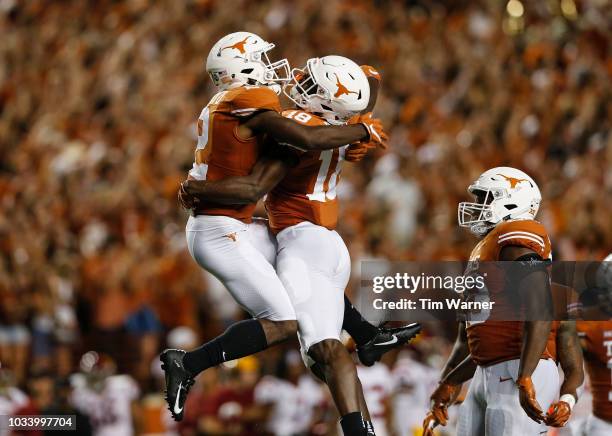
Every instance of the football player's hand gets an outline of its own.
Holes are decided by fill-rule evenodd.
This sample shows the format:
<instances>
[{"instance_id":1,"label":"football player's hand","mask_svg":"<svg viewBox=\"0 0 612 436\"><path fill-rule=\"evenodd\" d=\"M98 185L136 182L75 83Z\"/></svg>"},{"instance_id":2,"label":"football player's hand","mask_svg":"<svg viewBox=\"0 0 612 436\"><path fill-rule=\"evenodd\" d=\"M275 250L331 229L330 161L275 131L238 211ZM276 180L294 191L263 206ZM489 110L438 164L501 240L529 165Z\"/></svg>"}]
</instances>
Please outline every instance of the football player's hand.
<instances>
[{"instance_id":1,"label":"football player's hand","mask_svg":"<svg viewBox=\"0 0 612 436\"><path fill-rule=\"evenodd\" d=\"M372 118L372 113L366 113L353 118L348 122L353 123L361 123L366 129L368 133L369 137L369 141L363 141L365 142L369 142L377 145L386 150L387 146L388 136L384 130L381 121L376 118Z\"/></svg>"},{"instance_id":2,"label":"football player's hand","mask_svg":"<svg viewBox=\"0 0 612 436\"><path fill-rule=\"evenodd\" d=\"M428 412L423 422L423 431L422 435L425 436L434 436L434 430L435 428L438 424L431 412Z\"/></svg>"},{"instance_id":3,"label":"football player's hand","mask_svg":"<svg viewBox=\"0 0 612 436\"><path fill-rule=\"evenodd\" d=\"M346 148L345 153L344 159L349 162L358 162L364 158L367 154L369 149L376 147L376 144L368 143L364 143L360 142L360 143L351 144L350 146Z\"/></svg>"},{"instance_id":4,"label":"football player's hand","mask_svg":"<svg viewBox=\"0 0 612 436\"><path fill-rule=\"evenodd\" d=\"M547 426L556 427L561 427L565 426L571 415L571 406L567 402L563 401L559 401L552 404L548 410L547 414L544 421Z\"/></svg>"},{"instance_id":5,"label":"football player's hand","mask_svg":"<svg viewBox=\"0 0 612 436\"><path fill-rule=\"evenodd\" d=\"M544 419L544 415L541 407L538 402L537 403L535 389L530 376L522 376L516 381L519 392L519 399L521 406L530 418L539 423L541 423Z\"/></svg>"},{"instance_id":6,"label":"football player's hand","mask_svg":"<svg viewBox=\"0 0 612 436\"><path fill-rule=\"evenodd\" d=\"M370 78L370 77L375 79L381 82L382 78L380 72L373 67L369 65L361 65L360 67L366 76L366 77Z\"/></svg>"},{"instance_id":7,"label":"football player's hand","mask_svg":"<svg viewBox=\"0 0 612 436\"><path fill-rule=\"evenodd\" d=\"M199 201L195 196L188 192L189 180L182 182L178 191L178 198L179 202L184 209L189 210L193 209L197 205Z\"/></svg>"},{"instance_id":8,"label":"football player's hand","mask_svg":"<svg viewBox=\"0 0 612 436\"><path fill-rule=\"evenodd\" d=\"M461 390L461 385L456 385L444 382L439 384L435 391L431 394L431 404L430 413L435 421L441 425L446 426L449 417L448 412L448 407L454 403L458 396Z\"/></svg>"}]
</instances>

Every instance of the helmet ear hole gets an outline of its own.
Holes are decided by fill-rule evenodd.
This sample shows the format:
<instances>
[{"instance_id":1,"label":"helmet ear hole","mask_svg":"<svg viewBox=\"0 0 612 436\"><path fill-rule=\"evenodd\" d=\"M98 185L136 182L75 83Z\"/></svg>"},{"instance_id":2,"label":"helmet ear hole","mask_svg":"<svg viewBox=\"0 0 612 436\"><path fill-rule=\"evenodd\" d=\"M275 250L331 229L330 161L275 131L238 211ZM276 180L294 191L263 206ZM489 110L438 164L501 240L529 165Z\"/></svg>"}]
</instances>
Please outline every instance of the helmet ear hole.
<instances>
[{"instance_id":1,"label":"helmet ear hole","mask_svg":"<svg viewBox=\"0 0 612 436\"><path fill-rule=\"evenodd\" d=\"M330 107L326 105L322 104L321 103L321 108L323 108L323 109L328 111L332 111L334 110Z\"/></svg>"},{"instance_id":2,"label":"helmet ear hole","mask_svg":"<svg viewBox=\"0 0 612 436\"><path fill-rule=\"evenodd\" d=\"M506 204L505 207L506 209L511 210L512 210L518 207L516 204Z\"/></svg>"},{"instance_id":3,"label":"helmet ear hole","mask_svg":"<svg viewBox=\"0 0 612 436\"><path fill-rule=\"evenodd\" d=\"M253 68L249 68L241 70L241 73L245 74L249 74L253 72Z\"/></svg>"}]
</instances>

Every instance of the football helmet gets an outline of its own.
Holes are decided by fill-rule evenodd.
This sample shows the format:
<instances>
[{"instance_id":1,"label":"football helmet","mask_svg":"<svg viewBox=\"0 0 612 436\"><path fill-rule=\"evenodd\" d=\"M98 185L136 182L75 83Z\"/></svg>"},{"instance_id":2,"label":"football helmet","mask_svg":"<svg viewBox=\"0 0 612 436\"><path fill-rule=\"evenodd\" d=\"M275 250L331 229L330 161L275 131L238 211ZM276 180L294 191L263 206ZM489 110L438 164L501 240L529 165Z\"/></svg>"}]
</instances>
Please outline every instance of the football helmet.
<instances>
[{"instance_id":1,"label":"football helmet","mask_svg":"<svg viewBox=\"0 0 612 436\"><path fill-rule=\"evenodd\" d=\"M497 167L483 172L478 179L468 187L468 191L476 197L477 202L461 202L458 207L458 221L460 226L469 228L474 233L480 236L484 235L499 222L511 219L534 219L537 213L541 199L540 190L532 178L522 171L511 167Z\"/></svg>"},{"instance_id":2,"label":"football helmet","mask_svg":"<svg viewBox=\"0 0 612 436\"><path fill-rule=\"evenodd\" d=\"M612 288L612 252L604 258L602 263L599 266L596 275L597 285L604 288Z\"/></svg>"},{"instance_id":3,"label":"football helmet","mask_svg":"<svg viewBox=\"0 0 612 436\"><path fill-rule=\"evenodd\" d=\"M241 31L232 33L223 37L211 48L206 61L206 69L215 85L223 90L242 85L261 85L270 86L280 94L280 84L289 80L290 67L286 58L272 63L267 53L275 47L274 43L267 42L256 34Z\"/></svg>"},{"instance_id":4,"label":"football helmet","mask_svg":"<svg viewBox=\"0 0 612 436\"><path fill-rule=\"evenodd\" d=\"M358 65L351 60L341 56L330 55L320 58L312 58L308 60L305 67L301 69L295 68L291 70L291 79L283 87L284 93L298 106L304 110L320 115L331 124L344 124L353 116L364 110L368 105L370 94L369 84L365 74Z\"/></svg>"}]
</instances>

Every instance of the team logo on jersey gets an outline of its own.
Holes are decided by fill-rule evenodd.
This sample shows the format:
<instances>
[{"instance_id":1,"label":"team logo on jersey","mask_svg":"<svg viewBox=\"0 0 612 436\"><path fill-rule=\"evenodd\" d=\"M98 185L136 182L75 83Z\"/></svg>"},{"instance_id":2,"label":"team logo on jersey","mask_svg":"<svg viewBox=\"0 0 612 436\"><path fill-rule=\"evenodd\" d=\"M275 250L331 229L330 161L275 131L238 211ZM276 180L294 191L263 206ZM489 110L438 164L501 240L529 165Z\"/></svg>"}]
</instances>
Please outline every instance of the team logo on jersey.
<instances>
[{"instance_id":1,"label":"team logo on jersey","mask_svg":"<svg viewBox=\"0 0 612 436\"><path fill-rule=\"evenodd\" d=\"M228 49L234 49L238 50L241 54L245 54L245 49L244 47L247 41L250 37L249 35L242 40L235 43L229 46L224 47L219 50L219 55L223 50Z\"/></svg>"},{"instance_id":2,"label":"team logo on jersey","mask_svg":"<svg viewBox=\"0 0 612 436\"><path fill-rule=\"evenodd\" d=\"M355 91L351 91L347 88L341 83L337 74L335 74L337 80L336 84L338 88L335 94L334 95L335 99L343 95L356 94L358 95L359 93Z\"/></svg>"},{"instance_id":3,"label":"team logo on jersey","mask_svg":"<svg viewBox=\"0 0 612 436\"><path fill-rule=\"evenodd\" d=\"M525 179L520 179L506 176L502 174L496 174L502 177L510 183L511 187L512 188L513 188L519 183L524 181L529 182L529 180Z\"/></svg>"}]
</instances>

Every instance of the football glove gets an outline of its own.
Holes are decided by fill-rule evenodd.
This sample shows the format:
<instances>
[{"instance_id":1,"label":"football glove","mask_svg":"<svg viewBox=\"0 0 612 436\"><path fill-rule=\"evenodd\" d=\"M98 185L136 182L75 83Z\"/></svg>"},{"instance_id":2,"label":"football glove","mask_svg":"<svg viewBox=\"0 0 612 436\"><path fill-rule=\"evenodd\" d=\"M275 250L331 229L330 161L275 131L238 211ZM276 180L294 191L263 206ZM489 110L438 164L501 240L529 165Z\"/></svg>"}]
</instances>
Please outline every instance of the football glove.
<instances>
[{"instance_id":1,"label":"football glove","mask_svg":"<svg viewBox=\"0 0 612 436\"><path fill-rule=\"evenodd\" d=\"M185 182L182 182L178 191L178 200L182 207L187 210L191 210L196 206L199 201L195 196L187 192Z\"/></svg>"},{"instance_id":2,"label":"football glove","mask_svg":"<svg viewBox=\"0 0 612 436\"><path fill-rule=\"evenodd\" d=\"M433 416L432 412L428 412L424 421L423 422L423 431L422 435L425 436L434 436L434 430L435 428L438 424Z\"/></svg>"},{"instance_id":3,"label":"football glove","mask_svg":"<svg viewBox=\"0 0 612 436\"><path fill-rule=\"evenodd\" d=\"M373 78L379 81L383 80L382 79L381 74L373 67L369 65L361 65L361 68L365 75L369 78Z\"/></svg>"},{"instance_id":4,"label":"football glove","mask_svg":"<svg viewBox=\"0 0 612 436\"><path fill-rule=\"evenodd\" d=\"M544 419L543 411L536 399L536 395L534 386L530 376L521 376L516 382L519 392L519 399L521 406L530 418L539 423L541 423Z\"/></svg>"},{"instance_id":5,"label":"football glove","mask_svg":"<svg viewBox=\"0 0 612 436\"><path fill-rule=\"evenodd\" d=\"M443 426L447 424L448 420L448 407L455 402L461 390L461 385L456 385L444 382L439 384L435 391L431 394L431 407L427 417L425 418L424 425L424 429L426 428L425 424L429 424L432 418L437 424L439 424Z\"/></svg>"},{"instance_id":6,"label":"football glove","mask_svg":"<svg viewBox=\"0 0 612 436\"><path fill-rule=\"evenodd\" d=\"M346 148L345 153L344 159L349 162L358 162L363 159L371 148L375 148L377 144L359 142L361 143L352 144Z\"/></svg>"},{"instance_id":7,"label":"football glove","mask_svg":"<svg viewBox=\"0 0 612 436\"><path fill-rule=\"evenodd\" d=\"M560 400L549 407L547 414L544 421L547 426L556 427L561 427L565 426L571 415L571 405L566 402Z\"/></svg>"},{"instance_id":8,"label":"football glove","mask_svg":"<svg viewBox=\"0 0 612 436\"><path fill-rule=\"evenodd\" d=\"M363 141L365 142L369 142L381 147L386 150L388 137L383 128L382 123L378 118L372 118L372 113L366 113L354 117L348 122L352 124L357 123L361 123L366 129L368 133L369 137L369 141Z\"/></svg>"}]
</instances>

